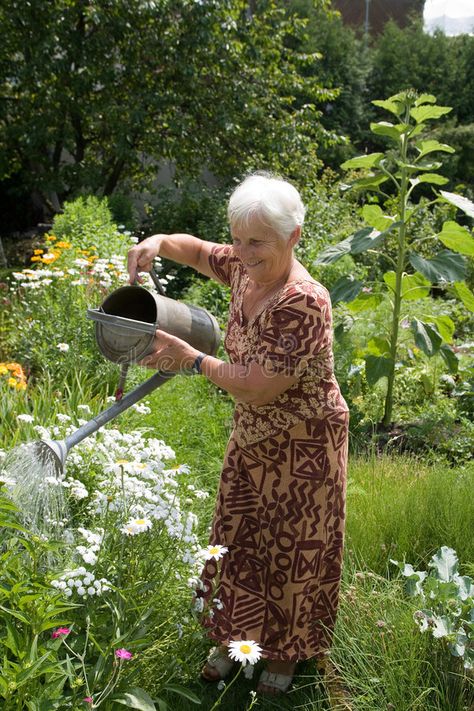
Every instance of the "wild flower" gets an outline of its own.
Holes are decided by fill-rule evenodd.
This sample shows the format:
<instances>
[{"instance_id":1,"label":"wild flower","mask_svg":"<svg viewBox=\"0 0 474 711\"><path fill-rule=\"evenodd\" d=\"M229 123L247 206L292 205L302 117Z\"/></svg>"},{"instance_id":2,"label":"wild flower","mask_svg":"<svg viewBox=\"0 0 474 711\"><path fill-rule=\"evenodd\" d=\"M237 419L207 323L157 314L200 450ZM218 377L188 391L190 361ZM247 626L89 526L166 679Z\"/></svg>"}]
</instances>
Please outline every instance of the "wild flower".
<instances>
[{"instance_id":1,"label":"wild flower","mask_svg":"<svg viewBox=\"0 0 474 711\"><path fill-rule=\"evenodd\" d=\"M115 650L115 657L119 659L128 660L132 659L133 656L131 652L130 652L124 648L120 648L120 649Z\"/></svg>"},{"instance_id":2,"label":"wild flower","mask_svg":"<svg viewBox=\"0 0 474 711\"><path fill-rule=\"evenodd\" d=\"M52 638L55 639L65 636L66 636L71 632L70 628L64 627L60 627L58 628L52 632Z\"/></svg>"},{"instance_id":3,"label":"wild flower","mask_svg":"<svg viewBox=\"0 0 474 711\"><path fill-rule=\"evenodd\" d=\"M223 557L224 554L228 552L228 548L224 546L220 545L210 545L206 548L202 549L202 554L205 560L212 560L210 559L218 560Z\"/></svg>"},{"instance_id":4,"label":"wild flower","mask_svg":"<svg viewBox=\"0 0 474 711\"><path fill-rule=\"evenodd\" d=\"M230 642L228 648L228 656L235 661L241 662L244 667L247 663L254 664L260 659L262 650L260 646L255 641L240 640Z\"/></svg>"},{"instance_id":5,"label":"wild flower","mask_svg":"<svg viewBox=\"0 0 474 711\"><path fill-rule=\"evenodd\" d=\"M25 422L26 423L30 423L34 422L34 418L32 415L26 414L22 413L24 414L21 414L17 415L16 419L19 421Z\"/></svg>"},{"instance_id":6,"label":"wild flower","mask_svg":"<svg viewBox=\"0 0 474 711\"><path fill-rule=\"evenodd\" d=\"M148 530L152 527L152 523L150 519L146 518L139 518L135 519L131 519L120 529L123 534L130 535L135 535L139 534Z\"/></svg>"},{"instance_id":7,"label":"wild flower","mask_svg":"<svg viewBox=\"0 0 474 711\"><path fill-rule=\"evenodd\" d=\"M65 343L59 343L58 342L57 347L61 352L68 352L70 348L69 344Z\"/></svg>"}]
</instances>

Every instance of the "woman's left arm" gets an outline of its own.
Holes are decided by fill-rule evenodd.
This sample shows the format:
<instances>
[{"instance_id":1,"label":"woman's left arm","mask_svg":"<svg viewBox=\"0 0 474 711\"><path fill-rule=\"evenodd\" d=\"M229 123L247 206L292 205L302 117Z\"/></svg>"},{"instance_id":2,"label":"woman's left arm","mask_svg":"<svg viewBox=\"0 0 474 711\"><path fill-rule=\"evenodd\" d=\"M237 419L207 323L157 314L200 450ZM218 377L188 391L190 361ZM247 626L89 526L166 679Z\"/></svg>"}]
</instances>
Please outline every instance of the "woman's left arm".
<instances>
[{"instance_id":1,"label":"woman's left arm","mask_svg":"<svg viewBox=\"0 0 474 711\"><path fill-rule=\"evenodd\" d=\"M201 373L219 387L227 391L239 401L259 407L269 403L289 388L298 380L298 376L276 372L253 361L246 365L228 363L212 356L206 355L201 364ZM184 341L161 330L157 330L155 342L156 349L154 353L144 358L140 363L151 368L174 372L189 371L200 352Z\"/></svg>"}]
</instances>

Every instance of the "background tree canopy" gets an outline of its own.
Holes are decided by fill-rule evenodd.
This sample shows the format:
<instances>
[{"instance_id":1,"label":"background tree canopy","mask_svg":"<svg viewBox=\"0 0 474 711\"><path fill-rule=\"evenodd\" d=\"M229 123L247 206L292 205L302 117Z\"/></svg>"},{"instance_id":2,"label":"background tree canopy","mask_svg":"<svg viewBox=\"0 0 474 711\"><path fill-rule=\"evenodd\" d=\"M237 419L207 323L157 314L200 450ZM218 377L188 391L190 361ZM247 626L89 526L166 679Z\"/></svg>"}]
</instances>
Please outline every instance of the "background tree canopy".
<instances>
[{"instance_id":1,"label":"background tree canopy","mask_svg":"<svg viewBox=\"0 0 474 711\"><path fill-rule=\"evenodd\" d=\"M53 0L45 5L34 1L3 4L0 15L4 39L0 51L0 177L7 191L34 194L39 202L57 210L64 199L82 190L110 195L121 181L138 188L157 172L157 160L166 159L174 163L178 179L198 173L204 165L219 177L239 174L249 165L263 165L293 172L291 166L316 166L316 145L325 135L317 121L316 105L335 96L323 88L315 70L303 77L303 68L314 68L319 56L294 50L302 43L305 20L291 16L273 0L260 0L251 7L242 0Z\"/></svg>"}]
</instances>

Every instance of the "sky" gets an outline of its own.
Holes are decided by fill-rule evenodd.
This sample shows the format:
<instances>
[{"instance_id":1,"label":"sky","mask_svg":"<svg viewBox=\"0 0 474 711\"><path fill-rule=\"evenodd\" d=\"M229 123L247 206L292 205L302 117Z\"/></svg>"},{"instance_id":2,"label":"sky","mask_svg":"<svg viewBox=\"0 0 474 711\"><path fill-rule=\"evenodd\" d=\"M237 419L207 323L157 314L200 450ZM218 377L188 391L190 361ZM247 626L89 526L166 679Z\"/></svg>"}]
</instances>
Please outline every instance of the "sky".
<instances>
[{"instance_id":1,"label":"sky","mask_svg":"<svg viewBox=\"0 0 474 711\"><path fill-rule=\"evenodd\" d=\"M453 18L464 17L469 17L474 15L474 0L426 0L424 8L424 18L427 19L439 17L445 15Z\"/></svg>"}]
</instances>

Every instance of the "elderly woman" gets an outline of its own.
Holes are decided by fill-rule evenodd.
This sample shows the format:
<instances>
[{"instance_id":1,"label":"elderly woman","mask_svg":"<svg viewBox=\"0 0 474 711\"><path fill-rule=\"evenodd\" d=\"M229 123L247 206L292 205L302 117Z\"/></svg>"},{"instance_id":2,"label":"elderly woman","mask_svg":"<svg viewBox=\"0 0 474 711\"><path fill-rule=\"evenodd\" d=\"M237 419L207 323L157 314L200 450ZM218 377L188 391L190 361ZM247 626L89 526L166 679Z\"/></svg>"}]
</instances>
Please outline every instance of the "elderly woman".
<instances>
[{"instance_id":1,"label":"elderly woman","mask_svg":"<svg viewBox=\"0 0 474 711\"><path fill-rule=\"evenodd\" d=\"M173 370L191 367L236 398L233 428L226 450L217 499L210 542L229 548L220 562L208 561L202 576L207 597L220 599L206 623L210 636L221 644L212 651L202 672L205 679L218 680L229 674L233 664L226 651L230 640L256 641L268 663L260 678L258 689L271 695L287 691L298 661L323 655L330 647L338 603L344 536L347 451L349 413L333 372L331 301L327 289L315 280L294 256L294 248L300 238L305 210L296 188L280 178L257 174L246 178L232 194L227 208L233 244L225 245L204 241L188 234L154 234L129 251L129 273L132 282L140 271L148 271L157 255L192 267L201 273L231 287L231 304L224 345L231 362L200 353L176 337L157 330L156 353L149 358L148 366Z\"/></svg>"}]
</instances>

